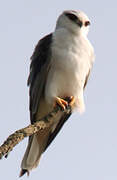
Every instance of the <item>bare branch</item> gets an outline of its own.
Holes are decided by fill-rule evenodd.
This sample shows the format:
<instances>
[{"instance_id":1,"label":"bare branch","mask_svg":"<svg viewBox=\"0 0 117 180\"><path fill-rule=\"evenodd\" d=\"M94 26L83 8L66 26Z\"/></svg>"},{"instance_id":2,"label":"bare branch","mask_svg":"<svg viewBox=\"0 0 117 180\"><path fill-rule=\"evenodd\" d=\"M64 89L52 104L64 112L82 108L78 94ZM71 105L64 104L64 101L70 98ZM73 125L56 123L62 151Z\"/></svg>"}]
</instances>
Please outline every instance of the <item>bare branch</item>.
<instances>
[{"instance_id":1,"label":"bare branch","mask_svg":"<svg viewBox=\"0 0 117 180\"><path fill-rule=\"evenodd\" d=\"M55 117L57 116L60 111L62 111L58 105L48 114L48 115L38 121L37 121L33 124L31 124L28 126L19 130L18 130L9 136L6 140L0 147L0 160L4 155L7 158L9 152L12 151L13 148L21 141L26 137L30 136L36 133L40 130L44 130L50 126L54 121ZM69 105L68 108L64 110L64 113L68 113L71 112L71 108Z\"/></svg>"}]
</instances>

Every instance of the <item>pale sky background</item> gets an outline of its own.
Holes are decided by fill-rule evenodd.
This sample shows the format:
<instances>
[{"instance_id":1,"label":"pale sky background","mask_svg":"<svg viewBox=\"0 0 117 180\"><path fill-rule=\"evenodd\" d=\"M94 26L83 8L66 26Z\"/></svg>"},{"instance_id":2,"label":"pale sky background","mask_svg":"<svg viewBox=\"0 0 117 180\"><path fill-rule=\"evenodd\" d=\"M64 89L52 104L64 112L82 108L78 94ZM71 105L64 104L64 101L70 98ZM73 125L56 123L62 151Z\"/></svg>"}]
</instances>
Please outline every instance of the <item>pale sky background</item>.
<instances>
[{"instance_id":1,"label":"pale sky background","mask_svg":"<svg viewBox=\"0 0 117 180\"><path fill-rule=\"evenodd\" d=\"M53 31L55 27L56 19L62 11L67 9L82 10L88 15L91 20L91 25L89 34L89 38L95 48L96 60L85 92L86 112L81 116L76 112L67 122L55 140L48 149L41 159L40 166L31 172L29 180L37 180L35 179L45 180L117 180L117 98L117 81L116 83L117 73L117 1L113 0L109 1L105 0L61 0L57 1L53 0L48 1L46 0L41 1L37 0L5 0L0 2L0 123L0 144L12 133L16 130L24 127L29 124L28 97L28 88L26 84L29 71L29 59L38 40L45 35ZM7 159L0 160L0 179L8 180L9 179L14 180L18 179L20 168L20 164L27 145L27 139L26 139L14 148ZM20 179L27 180L27 176L24 176Z\"/></svg>"}]
</instances>

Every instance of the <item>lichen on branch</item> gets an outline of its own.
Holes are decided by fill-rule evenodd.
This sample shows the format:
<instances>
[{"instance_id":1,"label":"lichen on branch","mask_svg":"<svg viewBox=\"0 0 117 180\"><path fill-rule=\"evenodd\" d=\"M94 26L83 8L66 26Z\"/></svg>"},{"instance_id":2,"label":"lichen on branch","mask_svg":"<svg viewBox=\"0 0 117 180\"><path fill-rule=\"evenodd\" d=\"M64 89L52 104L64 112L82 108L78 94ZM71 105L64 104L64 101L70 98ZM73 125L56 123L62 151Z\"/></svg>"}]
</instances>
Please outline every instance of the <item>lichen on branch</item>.
<instances>
[{"instance_id":1,"label":"lichen on branch","mask_svg":"<svg viewBox=\"0 0 117 180\"><path fill-rule=\"evenodd\" d=\"M9 136L0 147L0 160L3 156L7 158L8 155L10 151L12 151L13 148L21 141L26 137L28 137L36 133L41 130L45 130L47 128L53 123L54 123L54 120L56 116L57 116L60 111L62 111L60 107L57 104L53 109L48 115L32 124L31 124L26 127L19 130L18 130ZM69 105L63 112L67 114L71 112L71 108Z\"/></svg>"}]
</instances>

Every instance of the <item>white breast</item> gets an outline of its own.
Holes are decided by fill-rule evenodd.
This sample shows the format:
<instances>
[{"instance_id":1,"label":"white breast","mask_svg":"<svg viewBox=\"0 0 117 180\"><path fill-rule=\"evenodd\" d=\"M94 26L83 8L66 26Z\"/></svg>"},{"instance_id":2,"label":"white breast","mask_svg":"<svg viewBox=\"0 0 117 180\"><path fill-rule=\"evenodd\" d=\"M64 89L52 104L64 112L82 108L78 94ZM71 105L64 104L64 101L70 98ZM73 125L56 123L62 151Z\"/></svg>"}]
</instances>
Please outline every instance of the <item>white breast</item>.
<instances>
[{"instance_id":1,"label":"white breast","mask_svg":"<svg viewBox=\"0 0 117 180\"><path fill-rule=\"evenodd\" d=\"M72 35L67 31L64 29L60 29L55 32L53 36L52 53L52 65L48 75L46 87L45 91L45 95L46 99L49 103L53 103L54 98L57 96L63 98L69 96L74 96L76 100L75 105L75 106L80 112L84 111L84 107L83 90L85 79L88 72L91 67L91 61L90 63L91 55L91 50L90 45L86 39L83 40L81 37L77 37L73 35Z\"/></svg>"}]
</instances>

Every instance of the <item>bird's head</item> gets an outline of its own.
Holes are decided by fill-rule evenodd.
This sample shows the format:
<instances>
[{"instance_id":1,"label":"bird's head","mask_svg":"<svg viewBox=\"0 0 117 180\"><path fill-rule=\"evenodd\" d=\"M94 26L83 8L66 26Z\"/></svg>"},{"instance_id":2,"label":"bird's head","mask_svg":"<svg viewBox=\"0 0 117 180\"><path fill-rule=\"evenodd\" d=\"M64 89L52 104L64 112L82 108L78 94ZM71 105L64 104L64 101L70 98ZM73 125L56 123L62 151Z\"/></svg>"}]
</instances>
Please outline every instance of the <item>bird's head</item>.
<instances>
[{"instance_id":1,"label":"bird's head","mask_svg":"<svg viewBox=\"0 0 117 180\"><path fill-rule=\"evenodd\" d=\"M65 28L73 33L78 34L80 33L84 35L87 35L88 33L90 22L90 21L86 14L81 11L67 10L63 12L59 17L57 21L56 28Z\"/></svg>"}]
</instances>

